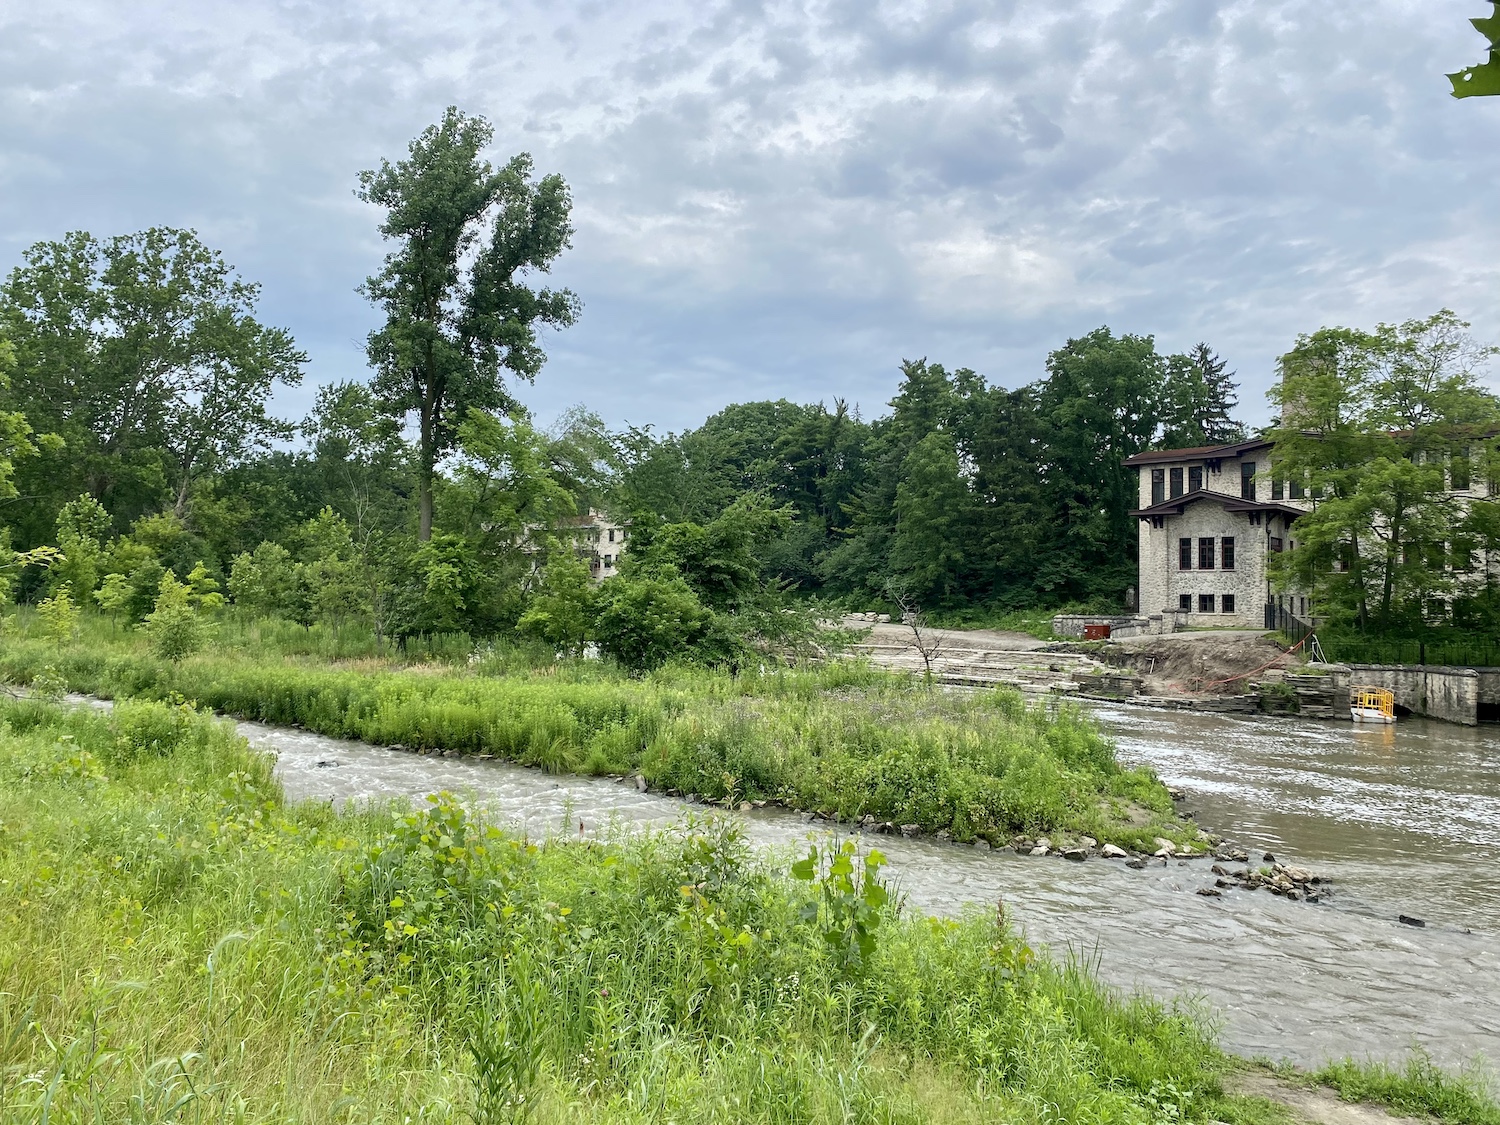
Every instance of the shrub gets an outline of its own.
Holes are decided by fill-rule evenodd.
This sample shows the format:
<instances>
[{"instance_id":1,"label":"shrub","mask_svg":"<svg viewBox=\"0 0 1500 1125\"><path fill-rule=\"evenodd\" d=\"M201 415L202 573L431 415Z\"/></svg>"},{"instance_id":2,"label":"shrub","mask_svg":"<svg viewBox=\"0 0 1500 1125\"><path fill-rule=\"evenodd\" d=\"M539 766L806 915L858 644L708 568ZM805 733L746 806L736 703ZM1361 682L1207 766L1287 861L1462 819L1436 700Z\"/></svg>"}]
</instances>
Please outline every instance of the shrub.
<instances>
[{"instance_id":1,"label":"shrub","mask_svg":"<svg viewBox=\"0 0 1500 1125\"><path fill-rule=\"evenodd\" d=\"M145 629L152 642L153 649L158 655L173 661L177 661L201 648L206 640L207 629L192 601L193 588L180 582L168 571L161 577L158 596L153 610L145 619Z\"/></svg>"},{"instance_id":2,"label":"shrub","mask_svg":"<svg viewBox=\"0 0 1500 1125\"><path fill-rule=\"evenodd\" d=\"M699 600L690 587L679 578L622 576L609 579L599 588L595 635L602 652L617 659L625 667L639 671L658 667L673 659L692 656L694 648L706 638L713 626L713 615Z\"/></svg>"}]
</instances>

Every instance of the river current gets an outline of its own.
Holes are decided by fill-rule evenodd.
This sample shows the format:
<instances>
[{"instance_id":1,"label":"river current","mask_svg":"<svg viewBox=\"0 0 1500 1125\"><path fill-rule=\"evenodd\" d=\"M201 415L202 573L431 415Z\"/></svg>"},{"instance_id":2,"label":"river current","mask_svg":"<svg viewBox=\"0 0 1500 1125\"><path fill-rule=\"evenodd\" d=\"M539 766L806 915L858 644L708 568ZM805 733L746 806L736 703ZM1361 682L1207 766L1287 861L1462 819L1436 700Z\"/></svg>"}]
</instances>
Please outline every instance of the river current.
<instances>
[{"instance_id":1,"label":"river current","mask_svg":"<svg viewBox=\"0 0 1500 1125\"><path fill-rule=\"evenodd\" d=\"M1264 851L1333 879L1336 891L1324 904L1294 903L1261 891L1227 890L1217 899L1195 893L1214 882L1206 861L1175 861L1138 871L1099 858L1082 864L900 837L872 836L911 907L939 915L1001 903L1033 941L1095 963L1104 980L1201 1005L1218 1021L1227 1050L1309 1065L1344 1056L1397 1059L1418 1044L1446 1066L1480 1060L1500 1072L1500 727L1470 729L1413 719L1374 733L1344 724L1255 719L1101 706L1096 713L1128 762L1147 764L1187 795L1183 805L1206 827L1248 848L1257 862ZM453 790L484 806L491 815L537 837L564 833L599 836L681 819L686 803L604 779L557 777L497 762L425 756L244 722L239 728L254 745L275 752L287 798L344 802ZM791 851L815 828L793 813L764 810L739 815L754 846ZM1425 920L1422 929L1398 922L1401 914Z\"/></svg>"}]
</instances>

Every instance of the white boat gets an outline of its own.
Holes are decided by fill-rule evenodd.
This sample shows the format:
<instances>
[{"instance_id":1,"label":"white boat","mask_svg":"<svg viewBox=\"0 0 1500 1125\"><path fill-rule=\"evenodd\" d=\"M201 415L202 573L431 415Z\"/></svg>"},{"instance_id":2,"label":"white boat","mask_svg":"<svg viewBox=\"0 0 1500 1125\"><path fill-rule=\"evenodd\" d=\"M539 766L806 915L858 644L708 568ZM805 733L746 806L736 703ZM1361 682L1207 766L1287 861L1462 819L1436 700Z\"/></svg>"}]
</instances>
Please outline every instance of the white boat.
<instances>
[{"instance_id":1,"label":"white boat","mask_svg":"<svg viewBox=\"0 0 1500 1125\"><path fill-rule=\"evenodd\" d=\"M1394 724L1396 720L1394 709L1394 694L1390 690L1376 687L1359 687L1351 691L1350 704L1351 716L1354 722L1381 725Z\"/></svg>"}]
</instances>

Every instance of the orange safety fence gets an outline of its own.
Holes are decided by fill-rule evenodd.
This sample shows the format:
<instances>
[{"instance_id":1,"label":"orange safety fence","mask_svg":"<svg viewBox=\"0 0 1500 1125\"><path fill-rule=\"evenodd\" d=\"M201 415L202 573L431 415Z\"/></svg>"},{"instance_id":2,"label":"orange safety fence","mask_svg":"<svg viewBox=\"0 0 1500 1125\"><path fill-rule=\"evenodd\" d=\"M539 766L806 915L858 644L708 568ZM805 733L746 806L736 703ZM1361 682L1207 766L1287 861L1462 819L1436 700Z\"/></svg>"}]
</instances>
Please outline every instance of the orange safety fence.
<instances>
[{"instance_id":1,"label":"orange safety fence","mask_svg":"<svg viewBox=\"0 0 1500 1125\"><path fill-rule=\"evenodd\" d=\"M1269 669L1284 657L1296 652L1315 635L1310 633L1301 640L1262 666L1238 675L1212 681L1201 685L1196 690L1189 688L1185 685L1173 682L1169 686L1186 694L1205 694L1209 689L1242 680Z\"/></svg>"}]
</instances>

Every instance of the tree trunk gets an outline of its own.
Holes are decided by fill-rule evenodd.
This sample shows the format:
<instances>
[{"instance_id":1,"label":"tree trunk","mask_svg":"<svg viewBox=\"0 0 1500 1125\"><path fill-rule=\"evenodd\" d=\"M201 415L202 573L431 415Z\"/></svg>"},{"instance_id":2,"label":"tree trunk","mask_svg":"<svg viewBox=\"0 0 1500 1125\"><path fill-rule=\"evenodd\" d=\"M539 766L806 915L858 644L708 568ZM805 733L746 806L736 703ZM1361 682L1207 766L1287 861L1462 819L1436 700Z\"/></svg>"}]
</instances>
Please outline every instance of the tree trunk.
<instances>
[{"instance_id":1,"label":"tree trunk","mask_svg":"<svg viewBox=\"0 0 1500 1125\"><path fill-rule=\"evenodd\" d=\"M1390 537L1387 548L1381 600L1381 618L1383 623L1389 623L1393 594L1395 569L1399 561L1401 548L1402 522L1398 515L1391 523Z\"/></svg>"},{"instance_id":2,"label":"tree trunk","mask_svg":"<svg viewBox=\"0 0 1500 1125\"><path fill-rule=\"evenodd\" d=\"M420 542L427 542L431 540L433 517L432 470L424 466L420 471L419 488L419 532L418 537Z\"/></svg>"},{"instance_id":3,"label":"tree trunk","mask_svg":"<svg viewBox=\"0 0 1500 1125\"><path fill-rule=\"evenodd\" d=\"M419 541L425 543L431 540L433 519L433 479L436 459L435 420L432 410L424 404L420 419L419 480Z\"/></svg>"}]
</instances>

